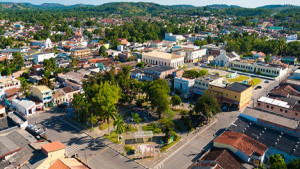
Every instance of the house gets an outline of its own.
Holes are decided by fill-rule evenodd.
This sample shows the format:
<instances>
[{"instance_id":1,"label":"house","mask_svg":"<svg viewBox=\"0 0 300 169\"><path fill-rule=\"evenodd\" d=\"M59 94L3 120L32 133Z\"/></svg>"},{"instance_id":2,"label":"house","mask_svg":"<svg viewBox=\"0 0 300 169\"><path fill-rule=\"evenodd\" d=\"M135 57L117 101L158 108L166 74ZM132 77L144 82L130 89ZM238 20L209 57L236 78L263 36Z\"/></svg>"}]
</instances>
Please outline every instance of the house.
<instances>
[{"instance_id":1,"label":"house","mask_svg":"<svg viewBox=\"0 0 300 169\"><path fill-rule=\"evenodd\" d=\"M212 55L206 55L202 56L202 62L205 63L210 63L214 60L214 56Z\"/></svg>"},{"instance_id":2,"label":"house","mask_svg":"<svg viewBox=\"0 0 300 169\"><path fill-rule=\"evenodd\" d=\"M165 33L165 40L168 41L172 41L177 42L178 41L186 39L181 35L173 35L173 33Z\"/></svg>"},{"instance_id":3,"label":"house","mask_svg":"<svg viewBox=\"0 0 300 169\"><path fill-rule=\"evenodd\" d=\"M6 111L4 106L0 104L0 118L7 116L6 115Z\"/></svg>"},{"instance_id":4,"label":"house","mask_svg":"<svg viewBox=\"0 0 300 169\"><path fill-rule=\"evenodd\" d=\"M26 100L22 99L24 100L13 99L12 101L12 105L16 110L18 112L25 116L28 116L36 113L36 107L35 103L29 100Z\"/></svg>"},{"instance_id":5,"label":"house","mask_svg":"<svg viewBox=\"0 0 300 169\"><path fill-rule=\"evenodd\" d=\"M13 99L17 98L19 94L20 88L15 88L17 87L13 88L12 88L5 90L5 100L7 101L11 101Z\"/></svg>"},{"instance_id":6,"label":"house","mask_svg":"<svg viewBox=\"0 0 300 169\"><path fill-rule=\"evenodd\" d=\"M87 167L82 163L77 160L78 159L72 158L66 158L62 159L59 159L54 162L49 168L50 169L90 169Z\"/></svg>"},{"instance_id":7,"label":"house","mask_svg":"<svg viewBox=\"0 0 300 169\"><path fill-rule=\"evenodd\" d=\"M142 80L151 81L160 79L164 79L172 76L173 74L176 70L174 67L166 66L154 66L156 67L145 68L144 70L144 74L142 76Z\"/></svg>"},{"instance_id":8,"label":"house","mask_svg":"<svg viewBox=\"0 0 300 169\"><path fill-rule=\"evenodd\" d=\"M25 61L24 63L24 67L27 68L32 66L33 65L31 61Z\"/></svg>"},{"instance_id":9,"label":"house","mask_svg":"<svg viewBox=\"0 0 300 169\"><path fill-rule=\"evenodd\" d=\"M269 148L267 146L252 138L242 133L231 131L225 131L225 132L215 139L213 143L213 146L219 148L225 148L229 150L236 155L245 162L247 163L251 163L257 166L258 165L262 164L264 160L266 152Z\"/></svg>"},{"instance_id":10,"label":"house","mask_svg":"<svg viewBox=\"0 0 300 169\"><path fill-rule=\"evenodd\" d=\"M91 56L91 50L88 48L73 48L75 49L71 49L71 57L75 58L79 58Z\"/></svg>"},{"instance_id":11,"label":"house","mask_svg":"<svg viewBox=\"0 0 300 169\"><path fill-rule=\"evenodd\" d=\"M74 72L73 71L69 72L65 74L58 74L57 76L57 80L65 86L70 86L74 87L83 85L82 84L83 79L84 81L84 74L78 72ZM73 85L74 84L76 85Z\"/></svg>"},{"instance_id":12,"label":"house","mask_svg":"<svg viewBox=\"0 0 300 169\"><path fill-rule=\"evenodd\" d=\"M222 84L223 80L223 78L218 76L219 75L205 75L205 76L195 79L195 83L194 85L193 92L196 94L203 95L204 91L208 90L209 89L209 85L212 84L216 83L221 84Z\"/></svg>"},{"instance_id":13,"label":"house","mask_svg":"<svg viewBox=\"0 0 300 169\"><path fill-rule=\"evenodd\" d=\"M56 142L42 144L41 146L41 150L30 159L24 166L24 167L32 169L30 168L42 169L49 168L59 159L64 159L65 157L65 147L61 142L57 141L54 141Z\"/></svg>"},{"instance_id":14,"label":"house","mask_svg":"<svg viewBox=\"0 0 300 169\"><path fill-rule=\"evenodd\" d=\"M142 57L142 61L145 63L153 65L159 65L170 66L176 68L177 68L184 65L184 56L177 55L168 53L158 52L150 52L148 53L144 53Z\"/></svg>"},{"instance_id":15,"label":"house","mask_svg":"<svg viewBox=\"0 0 300 169\"><path fill-rule=\"evenodd\" d=\"M177 89L181 91L181 97L187 98L191 97L191 96L193 92L193 87L195 83L195 79L191 79L183 77L175 77L174 80L174 89Z\"/></svg>"},{"instance_id":16,"label":"house","mask_svg":"<svg viewBox=\"0 0 300 169\"><path fill-rule=\"evenodd\" d=\"M37 63L41 63L46 59L55 58L56 57L54 53L37 53L39 54L35 54L33 55L34 63L39 64Z\"/></svg>"},{"instance_id":17,"label":"house","mask_svg":"<svg viewBox=\"0 0 300 169\"><path fill-rule=\"evenodd\" d=\"M243 108L251 101L252 93L252 86L236 82L229 85L221 84L217 83L211 84L209 86L209 92L213 94L218 100L218 101L222 103L222 105L227 107L228 108L230 107L234 109L238 109L239 110Z\"/></svg>"},{"instance_id":18,"label":"house","mask_svg":"<svg viewBox=\"0 0 300 169\"><path fill-rule=\"evenodd\" d=\"M216 66L223 67L229 67L230 63L235 60L240 60L240 56L238 55L234 52L232 52L228 53L227 55L225 50L221 50L220 53L220 55L215 58L214 63Z\"/></svg>"},{"instance_id":19,"label":"house","mask_svg":"<svg viewBox=\"0 0 300 169\"><path fill-rule=\"evenodd\" d=\"M123 52L118 54L119 61L124 62L128 61L129 58L131 58L131 54L127 52Z\"/></svg>"},{"instance_id":20,"label":"house","mask_svg":"<svg viewBox=\"0 0 300 169\"><path fill-rule=\"evenodd\" d=\"M198 160L187 169L204 169L208 168L213 169L220 169L218 168L227 169L241 169L244 163L239 157L229 150L228 149L218 148L213 147L207 153L202 156L200 160Z\"/></svg>"},{"instance_id":21,"label":"house","mask_svg":"<svg viewBox=\"0 0 300 169\"><path fill-rule=\"evenodd\" d=\"M31 95L34 96L35 96L42 102L46 106L44 107L52 106L52 92L50 88L44 85L38 85L40 86L36 86L32 87Z\"/></svg>"},{"instance_id":22,"label":"house","mask_svg":"<svg viewBox=\"0 0 300 169\"><path fill-rule=\"evenodd\" d=\"M117 41L119 41L121 45L128 46L130 43L126 40L128 39L122 38L117 38ZM107 47L107 49L108 49L108 48Z\"/></svg>"},{"instance_id":23,"label":"house","mask_svg":"<svg viewBox=\"0 0 300 169\"><path fill-rule=\"evenodd\" d=\"M75 90L70 86L66 86L68 87L65 87L61 89L56 90L53 94L52 97L53 95L53 102L55 105L66 104L68 105L73 99L73 96L76 92L76 94L80 94L80 90Z\"/></svg>"},{"instance_id":24,"label":"house","mask_svg":"<svg viewBox=\"0 0 300 169\"><path fill-rule=\"evenodd\" d=\"M19 80L14 78L0 77L0 97L3 99L5 96L5 91L9 89L16 88L20 88L21 84Z\"/></svg>"},{"instance_id":25,"label":"house","mask_svg":"<svg viewBox=\"0 0 300 169\"><path fill-rule=\"evenodd\" d=\"M298 120L300 119L300 106L298 102L298 99L290 98L283 98L285 97L277 98L270 98L262 96L257 101L257 105L256 107L261 110L277 114L283 116L291 118Z\"/></svg>"},{"instance_id":26,"label":"house","mask_svg":"<svg viewBox=\"0 0 300 169\"><path fill-rule=\"evenodd\" d=\"M290 65L294 65L297 60L297 58L293 56L283 56L281 59L282 62L287 64Z\"/></svg>"},{"instance_id":27,"label":"house","mask_svg":"<svg viewBox=\"0 0 300 169\"><path fill-rule=\"evenodd\" d=\"M252 62L244 60L242 61L241 59L240 61L236 60L229 63L233 70L234 69L243 71L247 70L247 72L254 73L258 74L256 73L260 72L261 75L264 75L274 77L280 77L286 74L288 70L285 66L281 65L274 64L270 64L259 62Z\"/></svg>"},{"instance_id":28,"label":"house","mask_svg":"<svg viewBox=\"0 0 300 169\"><path fill-rule=\"evenodd\" d=\"M206 55L206 49L197 49L199 50L187 51L186 54L186 62L193 62L193 63L201 61L203 56Z\"/></svg>"}]
</instances>

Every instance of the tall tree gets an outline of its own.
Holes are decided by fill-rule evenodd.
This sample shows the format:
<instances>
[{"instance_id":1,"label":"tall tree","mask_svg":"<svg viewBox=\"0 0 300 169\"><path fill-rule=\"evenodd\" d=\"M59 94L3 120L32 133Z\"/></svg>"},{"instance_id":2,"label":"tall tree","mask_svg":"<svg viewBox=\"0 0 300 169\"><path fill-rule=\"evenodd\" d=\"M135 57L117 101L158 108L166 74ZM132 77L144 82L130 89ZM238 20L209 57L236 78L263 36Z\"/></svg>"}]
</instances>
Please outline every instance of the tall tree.
<instances>
[{"instance_id":1,"label":"tall tree","mask_svg":"<svg viewBox=\"0 0 300 169\"><path fill-rule=\"evenodd\" d=\"M177 106L181 104L181 99L178 95L174 95L173 97L172 95L171 102L172 106Z\"/></svg>"},{"instance_id":2,"label":"tall tree","mask_svg":"<svg viewBox=\"0 0 300 169\"><path fill-rule=\"evenodd\" d=\"M106 51L106 47L102 45L99 50L99 55L105 57L107 57L108 53Z\"/></svg>"},{"instance_id":3,"label":"tall tree","mask_svg":"<svg viewBox=\"0 0 300 169\"><path fill-rule=\"evenodd\" d=\"M113 124L116 128L116 131L118 135L118 143L119 141L119 134L122 134L124 131L125 125L124 127L124 122L121 115L117 115L116 118L116 119Z\"/></svg>"},{"instance_id":4,"label":"tall tree","mask_svg":"<svg viewBox=\"0 0 300 169\"><path fill-rule=\"evenodd\" d=\"M95 115L92 113L90 117L89 116L88 121L92 124L92 128L94 131L94 124L98 123L97 122L97 119Z\"/></svg>"},{"instance_id":5,"label":"tall tree","mask_svg":"<svg viewBox=\"0 0 300 169\"><path fill-rule=\"evenodd\" d=\"M209 92L210 91L205 91L203 95L196 101L194 109L196 113L200 113L207 118L208 118L216 114L221 112L220 104L217 101L217 100L214 95Z\"/></svg>"},{"instance_id":6,"label":"tall tree","mask_svg":"<svg viewBox=\"0 0 300 169\"><path fill-rule=\"evenodd\" d=\"M169 92L170 94L170 89L167 82L164 80L160 79L155 81L154 81L150 87L148 93L149 91L149 99L151 102L151 107L154 109L156 109L156 111L159 116L160 119L161 117L163 112L169 109L170 107L170 99Z\"/></svg>"},{"instance_id":7,"label":"tall tree","mask_svg":"<svg viewBox=\"0 0 300 169\"><path fill-rule=\"evenodd\" d=\"M13 62L16 64L17 68L17 69L21 69L24 65L24 59L19 52L14 52L13 55Z\"/></svg>"}]
</instances>

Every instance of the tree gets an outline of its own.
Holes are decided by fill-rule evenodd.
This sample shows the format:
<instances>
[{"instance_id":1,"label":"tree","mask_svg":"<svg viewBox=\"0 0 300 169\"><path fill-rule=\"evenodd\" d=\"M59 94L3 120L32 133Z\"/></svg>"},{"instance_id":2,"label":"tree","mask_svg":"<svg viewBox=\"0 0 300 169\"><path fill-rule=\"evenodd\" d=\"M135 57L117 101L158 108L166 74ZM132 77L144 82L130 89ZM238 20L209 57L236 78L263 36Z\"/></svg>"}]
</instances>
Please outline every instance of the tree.
<instances>
[{"instance_id":1,"label":"tree","mask_svg":"<svg viewBox=\"0 0 300 169\"><path fill-rule=\"evenodd\" d=\"M133 121L137 124L141 124L140 123L142 119L139 117L138 113L132 113L132 117Z\"/></svg>"},{"instance_id":2,"label":"tree","mask_svg":"<svg viewBox=\"0 0 300 169\"><path fill-rule=\"evenodd\" d=\"M287 169L287 167L284 160L281 156L282 155L276 154L275 155L271 155L269 159L270 167L270 169Z\"/></svg>"},{"instance_id":3,"label":"tree","mask_svg":"<svg viewBox=\"0 0 300 169\"><path fill-rule=\"evenodd\" d=\"M203 95L196 101L194 109L196 113L200 113L207 118L208 118L216 114L221 112L220 104L217 101L217 100L214 95L209 92L210 91L205 91Z\"/></svg>"},{"instance_id":4,"label":"tree","mask_svg":"<svg viewBox=\"0 0 300 169\"><path fill-rule=\"evenodd\" d=\"M177 106L181 104L181 99L178 95L174 95L173 97L172 95L171 102L172 106Z\"/></svg>"},{"instance_id":5,"label":"tree","mask_svg":"<svg viewBox=\"0 0 300 169\"><path fill-rule=\"evenodd\" d=\"M152 109L156 109L157 114L158 113L160 119L163 112L169 109L170 101L169 92L170 94L170 89L166 81L161 79L158 80L154 81L150 87L149 92L148 90L149 96L149 100L151 101L151 105Z\"/></svg>"},{"instance_id":6,"label":"tree","mask_svg":"<svg viewBox=\"0 0 300 169\"><path fill-rule=\"evenodd\" d=\"M116 131L118 135L118 143L119 141L119 134L122 134L124 131L125 126L124 128L124 122L121 115L117 115L116 118L116 119L113 124L116 128Z\"/></svg>"},{"instance_id":7,"label":"tree","mask_svg":"<svg viewBox=\"0 0 300 169\"><path fill-rule=\"evenodd\" d=\"M213 40L211 36L209 35L207 38L207 43L210 44L214 41Z\"/></svg>"},{"instance_id":8,"label":"tree","mask_svg":"<svg viewBox=\"0 0 300 169\"><path fill-rule=\"evenodd\" d=\"M269 62L271 59L270 54L267 54L265 58L265 62Z\"/></svg>"},{"instance_id":9,"label":"tree","mask_svg":"<svg viewBox=\"0 0 300 169\"><path fill-rule=\"evenodd\" d=\"M288 163L287 166L288 169L300 169L300 159L294 159Z\"/></svg>"},{"instance_id":10,"label":"tree","mask_svg":"<svg viewBox=\"0 0 300 169\"><path fill-rule=\"evenodd\" d=\"M89 116L88 120L92 125L92 129L94 129L93 125L96 124L97 120L96 116L92 113L90 117Z\"/></svg>"},{"instance_id":11,"label":"tree","mask_svg":"<svg viewBox=\"0 0 300 169\"><path fill-rule=\"evenodd\" d=\"M26 79L23 77L19 77L19 79L21 83L20 92L23 94L25 94L28 90L30 86Z\"/></svg>"},{"instance_id":12,"label":"tree","mask_svg":"<svg viewBox=\"0 0 300 169\"><path fill-rule=\"evenodd\" d=\"M144 62L140 62L135 66L137 67L144 68Z\"/></svg>"},{"instance_id":13,"label":"tree","mask_svg":"<svg viewBox=\"0 0 300 169\"><path fill-rule=\"evenodd\" d=\"M51 89L53 89L53 83L50 79L45 76L44 75L41 81L39 81L40 86L41 85L45 85L49 87Z\"/></svg>"},{"instance_id":14,"label":"tree","mask_svg":"<svg viewBox=\"0 0 300 169\"><path fill-rule=\"evenodd\" d=\"M261 71L259 69L256 73L259 75L261 75Z\"/></svg>"},{"instance_id":15,"label":"tree","mask_svg":"<svg viewBox=\"0 0 300 169\"><path fill-rule=\"evenodd\" d=\"M16 64L17 68L17 69L21 69L24 65L24 59L19 52L14 52L13 55L13 62Z\"/></svg>"},{"instance_id":16,"label":"tree","mask_svg":"<svg viewBox=\"0 0 300 169\"><path fill-rule=\"evenodd\" d=\"M194 42L195 47L196 46L201 46L201 41L197 40Z\"/></svg>"},{"instance_id":17,"label":"tree","mask_svg":"<svg viewBox=\"0 0 300 169\"><path fill-rule=\"evenodd\" d=\"M82 95L79 95L75 93L73 97L73 99L71 103L72 109L73 107L73 112L77 113L77 120L80 120L80 113L83 102L84 104L84 99Z\"/></svg>"},{"instance_id":18,"label":"tree","mask_svg":"<svg viewBox=\"0 0 300 169\"><path fill-rule=\"evenodd\" d=\"M102 45L99 50L99 55L105 57L109 56L108 55L108 53L106 51L106 47Z\"/></svg>"}]
</instances>

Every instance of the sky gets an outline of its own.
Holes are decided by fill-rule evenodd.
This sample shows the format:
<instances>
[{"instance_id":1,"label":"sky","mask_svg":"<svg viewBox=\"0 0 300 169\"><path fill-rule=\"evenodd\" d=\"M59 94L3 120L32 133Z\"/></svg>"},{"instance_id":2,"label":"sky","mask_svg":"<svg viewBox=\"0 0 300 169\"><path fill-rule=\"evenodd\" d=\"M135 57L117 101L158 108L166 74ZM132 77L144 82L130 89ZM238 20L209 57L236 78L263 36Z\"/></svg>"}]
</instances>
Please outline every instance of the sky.
<instances>
[{"instance_id":1,"label":"sky","mask_svg":"<svg viewBox=\"0 0 300 169\"><path fill-rule=\"evenodd\" d=\"M244 7L253 8L266 5L275 4L289 4L296 5L300 6L300 0L151 0L99 0L63 0L65 1L59 0L0 0L0 2L28 2L33 4L52 3L58 3L67 5L80 4L85 4L100 5L104 3L113 2L127 1L130 2L151 2L160 4L165 5L172 5L185 4L197 6L204 6L214 4L238 5Z\"/></svg>"}]
</instances>

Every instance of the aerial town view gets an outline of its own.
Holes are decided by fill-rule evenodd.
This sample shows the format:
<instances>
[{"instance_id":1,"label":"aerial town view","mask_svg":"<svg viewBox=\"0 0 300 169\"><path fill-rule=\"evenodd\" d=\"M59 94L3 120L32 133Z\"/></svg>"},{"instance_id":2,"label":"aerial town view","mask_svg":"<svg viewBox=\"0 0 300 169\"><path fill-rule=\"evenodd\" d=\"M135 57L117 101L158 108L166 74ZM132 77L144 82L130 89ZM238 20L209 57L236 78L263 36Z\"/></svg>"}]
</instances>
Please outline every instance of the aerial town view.
<instances>
[{"instance_id":1,"label":"aerial town view","mask_svg":"<svg viewBox=\"0 0 300 169\"><path fill-rule=\"evenodd\" d=\"M257 1L235 0L164 0L128 0L122 1L106 0L64 0L0 0L0 169L300 169L300 0L263 0Z\"/></svg>"}]
</instances>

